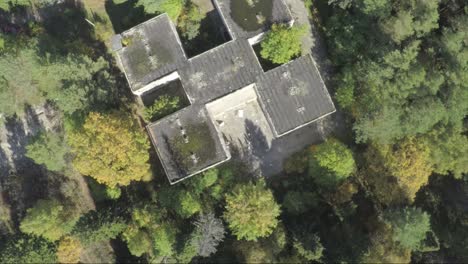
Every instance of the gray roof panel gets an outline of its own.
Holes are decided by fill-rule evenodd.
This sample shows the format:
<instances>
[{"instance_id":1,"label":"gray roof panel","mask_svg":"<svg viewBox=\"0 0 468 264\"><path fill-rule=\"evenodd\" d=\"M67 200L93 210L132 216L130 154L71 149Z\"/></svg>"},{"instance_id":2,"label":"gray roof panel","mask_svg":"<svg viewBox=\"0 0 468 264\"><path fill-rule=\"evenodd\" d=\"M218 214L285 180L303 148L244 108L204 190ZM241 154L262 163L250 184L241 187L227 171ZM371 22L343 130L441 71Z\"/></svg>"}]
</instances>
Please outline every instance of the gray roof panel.
<instances>
[{"instance_id":1,"label":"gray roof panel","mask_svg":"<svg viewBox=\"0 0 468 264\"><path fill-rule=\"evenodd\" d=\"M198 173L212 166L220 163L229 159L230 157L223 139L217 130L209 117L205 107L198 105L192 105L181 110L147 126L147 129L170 182L174 183Z\"/></svg>"},{"instance_id":2,"label":"gray roof panel","mask_svg":"<svg viewBox=\"0 0 468 264\"><path fill-rule=\"evenodd\" d=\"M247 40L235 40L224 44L202 54L190 59L188 65L179 71L181 81L183 82L185 91L192 102L205 103L227 94L254 82L257 76L262 73L261 67L255 56L253 50Z\"/></svg>"},{"instance_id":3,"label":"gray roof panel","mask_svg":"<svg viewBox=\"0 0 468 264\"><path fill-rule=\"evenodd\" d=\"M258 81L256 86L260 101L277 135L280 136L335 111L334 105L311 56L307 55L276 68L258 77Z\"/></svg>"},{"instance_id":4,"label":"gray roof panel","mask_svg":"<svg viewBox=\"0 0 468 264\"><path fill-rule=\"evenodd\" d=\"M135 91L157 79L174 71L186 63L187 59L174 26L167 15L163 14L136 26L129 30L122 33L122 40L129 41L128 47L124 47L117 51L119 57L130 85L131 89Z\"/></svg>"},{"instance_id":5,"label":"gray roof panel","mask_svg":"<svg viewBox=\"0 0 468 264\"><path fill-rule=\"evenodd\" d=\"M255 6L251 6L247 0L214 0L215 4L220 11L227 27L233 39L244 38L250 38L268 30L271 25L275 23L288 23L293 19L289 10L289 9L283 0L253 0ZM258 20L265 20L262 22Z\"/></svg>"}]
</instances>

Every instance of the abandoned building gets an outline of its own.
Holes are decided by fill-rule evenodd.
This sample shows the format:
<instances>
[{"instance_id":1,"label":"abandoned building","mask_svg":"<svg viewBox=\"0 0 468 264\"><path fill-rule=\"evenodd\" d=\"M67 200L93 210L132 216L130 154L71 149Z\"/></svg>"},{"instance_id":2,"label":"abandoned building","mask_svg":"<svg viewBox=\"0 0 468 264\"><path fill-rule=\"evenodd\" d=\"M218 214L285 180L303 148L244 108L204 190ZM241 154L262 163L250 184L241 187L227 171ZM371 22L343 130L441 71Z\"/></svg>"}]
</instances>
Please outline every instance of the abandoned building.
<instances>
[{"instance_id":1,"label":"abandoned building","mask_svg":"<svg viewBox=\"0 0 468 264\"><path fill-rule=\"evenodd\" d=\"M241 6L244 1L226 0L213 0L214 4L221 17L231 39L223 44L188 59L174 25L166 14L160 15L115 36L112 40L117 59L123 70L134 95L142 96L172 86L181 88L188 101L188 106L148 125L147 130L164 168L171 185L231 159L232 146L239 143L249 148L256 144L257 139L244 140L253 133L261 132L261 140L267 142L283 136L335 112L335 108L315 63L310 55L302 56L268 71L264 71L252 46L261 41L263 35L273 23L294 23L288 8L282 0L264 0L259 7Z\"/></svg>"}]
</instances>

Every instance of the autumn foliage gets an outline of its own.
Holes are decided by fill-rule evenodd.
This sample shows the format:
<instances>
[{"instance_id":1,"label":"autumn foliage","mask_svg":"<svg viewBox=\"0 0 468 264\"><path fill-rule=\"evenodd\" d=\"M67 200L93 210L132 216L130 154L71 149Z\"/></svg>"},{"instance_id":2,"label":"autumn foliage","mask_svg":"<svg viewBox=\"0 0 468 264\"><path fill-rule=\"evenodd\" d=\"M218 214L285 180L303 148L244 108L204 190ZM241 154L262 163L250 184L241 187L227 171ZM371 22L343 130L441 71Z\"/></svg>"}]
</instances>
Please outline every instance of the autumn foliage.
<instances>
[{"instance_id":1,"label":"autumn foliage","mask_svg":"<svg viewBox=\"0 0 468 264\"><path fill-rule=\"evenodd\" d=\"M113 187L118 185L123 186L129 185L132 181L149 180L151 177L148 161L149 157L148 151L149 145L143 133L128 115L118 112L113 112L106 114L91 112L87 118L81 130L70 135L69 140L70 145L75 156L73 163L76 169L82 174L91 176L100 183Z\"/></svg>"}]
</instances>

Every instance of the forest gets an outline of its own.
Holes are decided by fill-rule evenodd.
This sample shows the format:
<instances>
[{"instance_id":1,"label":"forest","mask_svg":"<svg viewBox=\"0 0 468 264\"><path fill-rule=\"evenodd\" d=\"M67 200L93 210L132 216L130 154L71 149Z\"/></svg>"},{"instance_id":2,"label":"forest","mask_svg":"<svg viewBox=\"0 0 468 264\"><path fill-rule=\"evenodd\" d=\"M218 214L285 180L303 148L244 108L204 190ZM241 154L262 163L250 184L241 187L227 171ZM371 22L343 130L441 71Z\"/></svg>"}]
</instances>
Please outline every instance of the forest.
<instances>
[{"instance_id":1,"label":"forest","mask_svg":"<svg viewBox=\"0 0 468 264\"><path fill-rule=\"evenodd\" d=\"M464 0L302 0L311 20L324 40L328 57L323 61L331 70L326 82L344 129L331 133L323 143L305 147L286 160L281 174L267 178L250 172L242 162L232 160L174 185L170 185L144 128L148 121L176 111L180 103L178 99L165 96L146 108L132 95L124 75L117 65L109 44L111 36L159 14L166 12L175 24L189 54L198 54L222 42L204 22L206 17L197 1L183 0L0 0L0 263L7 263L404 263L468 263L468 7ZM275 63L283 63L300 53L299 35L307 33L303 28L273 27L262 47L261 56Z\"/></svg>"}]
</instances>

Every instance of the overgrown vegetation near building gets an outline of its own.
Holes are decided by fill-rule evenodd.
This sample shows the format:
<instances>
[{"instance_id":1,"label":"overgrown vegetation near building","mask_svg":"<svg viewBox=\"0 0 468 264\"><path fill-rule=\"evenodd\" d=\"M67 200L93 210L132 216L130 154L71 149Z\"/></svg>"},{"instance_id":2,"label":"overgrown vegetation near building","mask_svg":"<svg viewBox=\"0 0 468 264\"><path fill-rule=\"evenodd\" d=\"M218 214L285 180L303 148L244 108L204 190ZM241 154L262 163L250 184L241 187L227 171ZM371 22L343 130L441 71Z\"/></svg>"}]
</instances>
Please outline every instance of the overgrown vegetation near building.
<instances>
[{"instance_id":1,"label":"overgrown vegetation near building","mask_svg":"<svg viewBox=\"0 0 468 264\"><path fill-rule=\"evenodd\" d=\"M468 53L467 42L468 8L462 0L407 1L367 0L316 0L311 4L318 10L333 72L329 85L350 129L313 146L308 146L285 162L283 174L265 180L261 175L252 175L243 163L233 160L172 186L167 183L138 118L132 114L138 107L128 95L127 84L96 32L84 19L83 9L50 1L55 8L41 21L22 23L9 21L7 14L21 15L31 1L2 2L0 21L7 21L7 27L0 27L0 111L3 125L14 122L30 124L40 116L44 108L51 108L56 114L57 124L51 129L44 128L33 137L29 135L13 140L10 132L6 137L16 155L25 155L29 161L15 164L19 169L10 171L1 167L0 231L0 263L46 263L83 261L92 250L99 252L112 239L117 249L105 262L157 262L272 263L337 262L396 263L422 262L467 263L468 229L466 203L468 199L468 145L466 119L468 112ZM195 35L200 18L183 0L140 1L147 12L169 12L188 39ZM300 53L291 35L276 34L277 25L265 42L265 56L277 63L283 63ZM197 159L209 158L214 150L206 138L206 128L187 128L188 145L183 136L174 137L181 157L191 157L194 152L205 154ZM178 103L173 97L155 102L148 114L154 119L173 111ZM95 203L91 208L83 206L82 185L88 186ZM36 165L38 181L23 176L33 161ZM188 168L193 161L192 158L179 161ZM0 147L1 166L6 155ZM24 198L32 191L33 199Z\"/></svg>"}]
</instances>

